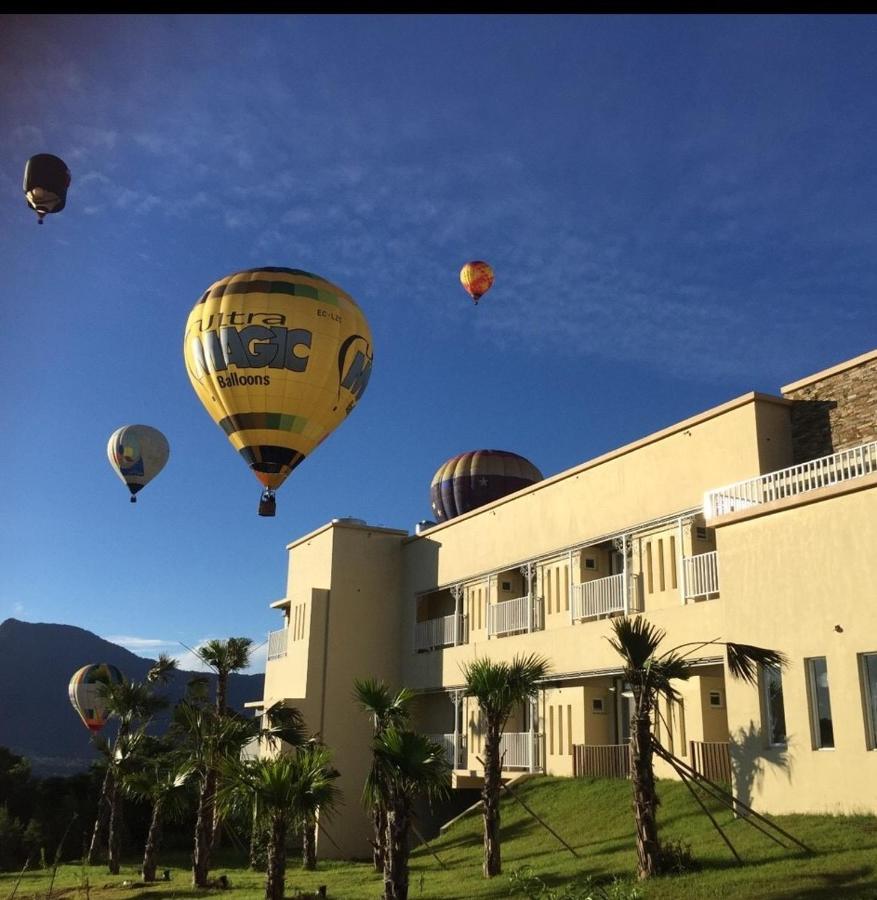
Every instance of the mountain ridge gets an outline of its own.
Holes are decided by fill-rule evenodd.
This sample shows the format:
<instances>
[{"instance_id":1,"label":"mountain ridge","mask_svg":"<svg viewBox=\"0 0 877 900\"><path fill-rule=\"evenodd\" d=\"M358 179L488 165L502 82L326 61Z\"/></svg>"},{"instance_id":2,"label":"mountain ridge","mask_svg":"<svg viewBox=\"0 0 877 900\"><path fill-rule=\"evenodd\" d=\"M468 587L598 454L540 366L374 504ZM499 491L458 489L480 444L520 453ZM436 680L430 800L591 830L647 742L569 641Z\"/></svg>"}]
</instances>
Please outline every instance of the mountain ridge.
<instances>
[{"instance_id":1,"label":"mountain ridge","mask_svg":"<svg viewBox=\"0 0 877 900\"><path fill-rule=\"evenodd\" d=\"M34 773L41 776L70 774L87 769L98 757L87 730L69 702L68 685L71 675L85 664L110 663L132 680L142 680L155 661L138 655L79 626L56 623L32 623L9 618L0 624L0 745L29 760ZM245 715L244 702L261 699L264 676L234 673L229 678L228 705ZM162 692L172 705L184 696L188 681L194 677L207 677L212 690L216 680L215 674L188 670L174 672Z\"/></svg>"}]
</instances>

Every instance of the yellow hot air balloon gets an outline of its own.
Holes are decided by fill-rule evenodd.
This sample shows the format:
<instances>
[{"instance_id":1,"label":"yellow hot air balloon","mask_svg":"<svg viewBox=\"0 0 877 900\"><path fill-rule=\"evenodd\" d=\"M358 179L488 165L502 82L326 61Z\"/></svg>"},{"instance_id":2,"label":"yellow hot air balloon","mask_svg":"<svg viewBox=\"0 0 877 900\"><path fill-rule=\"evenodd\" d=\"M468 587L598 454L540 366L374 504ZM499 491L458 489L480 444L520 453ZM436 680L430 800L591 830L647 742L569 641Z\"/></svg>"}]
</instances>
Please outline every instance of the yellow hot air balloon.
<instances>
[{"instance_id":1,"label":"yellow hot air balloon","mask_svg":"<svg viewBox=\"0 0 877 900\"><path fill-rule=\"evenodd\" d=\"M188 318L184 341L184 356L188 375L199 399L264 486L259 515L275 515L274 492L297 466L343 421L357 403L368 384L373 359L372 340L367 320L353 299L340 288L320 276L292 268L268 267L236 272L214 283L196 303Z\"/></svg>"},{"instance_id":2,"label":"yellow hot air balloon","mask_svg":"<svg viewBox=\"0 0 877 900\"><path fill-rule=\"evenodd\" d=\"M131 492L130 502L136 503L136 493L152 480L164 467L169 457L169 448L168 441L162 433L153 427L145 425L126 425L119 428L110 436L107 447L107 456L112 467Z\"/></svg>"},{"instance_id":3,"label":"yellow hot air balloon","mask_svg":"<svg viewBox=\"0 0 877 900\"><path fill-rule=\"evenodd\" d=\"M492 267L486 262L479 260L475 260L466 263L462 268L460 274L460 281L464 288L470 295L476 305L482 295L490 289L494 281L494 273Z\"/></svg>"}]
</instances>

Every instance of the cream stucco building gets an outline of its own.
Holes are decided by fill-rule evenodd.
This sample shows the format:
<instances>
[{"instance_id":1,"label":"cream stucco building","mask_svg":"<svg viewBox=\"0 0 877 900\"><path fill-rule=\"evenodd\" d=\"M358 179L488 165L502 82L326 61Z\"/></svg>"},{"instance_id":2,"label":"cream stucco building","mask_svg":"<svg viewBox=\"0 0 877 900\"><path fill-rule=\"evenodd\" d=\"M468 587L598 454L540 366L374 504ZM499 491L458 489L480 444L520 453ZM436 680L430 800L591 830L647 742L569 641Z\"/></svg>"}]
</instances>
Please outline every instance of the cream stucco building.
<instances>
[{"instance_id":1,"label":"cream stucco building","mask_svg":"<svg viewBox=\"0 0 877 900\"><path fill-rule=\"evenodd\" d=\"M609 617L638 611L666 632L664 647L718 638L783 650L790 662L782 671L762 671L758 690L728 676L722 645L704 646L695 653L696 676L678 686L683 700L663 709L657 736L674 754L710 776L730 777L739 796L762 812L876 812L877 770L877 349L782 388L781 396L749 393L452 520L410 533L341 518L290 543L287 595L271 605L283 615L283 627L272 633L261 709L281 702L298 707L334 752L347 802L324 853L368 856L369 821L358 802L369 763L370 723L352 700L352 679L369 675L416 689L415 726L443 741L454 764L456 787L479 785L481 739L478 705L462 696L461 665L478 656L507 660L521 652L547 655L553 667L532 707L518 710L503 739L506 769L563 775L624 773L630 708L617 657L607 641Z\"/></svg>"}]
</instances>

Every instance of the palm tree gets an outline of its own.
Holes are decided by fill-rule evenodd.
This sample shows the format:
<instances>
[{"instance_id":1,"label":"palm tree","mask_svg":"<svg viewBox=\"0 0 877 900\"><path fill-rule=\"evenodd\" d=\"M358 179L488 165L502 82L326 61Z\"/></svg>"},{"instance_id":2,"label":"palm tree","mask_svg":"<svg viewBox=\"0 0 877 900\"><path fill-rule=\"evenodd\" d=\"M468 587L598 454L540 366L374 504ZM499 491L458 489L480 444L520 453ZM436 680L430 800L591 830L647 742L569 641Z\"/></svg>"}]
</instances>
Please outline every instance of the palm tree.
<instances>
[{"instance_id":1,"label":"palm tree","mask_svg":"<svg viewBox=\"0 0 877 900\"><path fill-rule=\"evenodd\" d=\"M329 748L318 742L312 740L296 751L300 768L300 777L298 809L303 841L302 868L313 871L316 867L316 831L318 817L331 817L340 802L340 792L335 783L341 774L332 766L332 756Z\"/></svg>"},{"instance_id":2,"label":"palm tree","mask_svg":"<svg viewBox=\"0 0 877 900\"><path fill-rule=\"evenodd\" d=\"M225 641L213 639L200 646L196 652L203 662L217 673L216 694L216 709L219 715L225 715L227 711L227 687L230 674L249 667L253 640L245 637L232 637Z\"/></svg>"},{"instance_id":3,"label":"palm tree","mask_svg":"<svg viewBox=\"0 0 877 900\"><path fill-rule=\"evenodd\" d=\"M228 679L231 674L249 666L253 641L246 637L232 637L224 641L216 639L209 640L198 648L197 653L203 662L214 670L217 676L215 701L217 714L223 716L228 713L227 702ZM215 806L211 832L209 838L212 845L216 838L220 824L220 810Z\"/></svg>"},{"instance_id":4,"label":"palm tree","mask_svg":"<svg viewBox=\"0 0 877 900\"><path fill-rule=\"evenodd\" d=\"M384 872L384 900L408 900L408 863L410 851L409 844L413 804L418 796L425 795L431 800L443 798L449 792L451 780L451 764L442 746L423 735L391 726L376 735L373 740L373 763L365 788L366 795L381 795L386 811L386 826Z\"/></svg>"},{"instance_id":5,"label":"palm tree","mask_svg":"<svg viewBox=\"0 0 877 900\"><path fill-rule=\"evenodd\" d=\"M414 695L410 689L404 688L393 695L385 683L374 678L354 679L354 698L363 710L373 717L373 737L379 735L391 727L399 728L408 722L410 703ZM384 868L386 826L386 812L382 797L382 792L376 791L366 796L366 801L371 809L373 828L373 864L376 872L382 872Z\"/></svg>"},{"instance_id":6,"label":"palm tree","mask_svg":"<svg viewBox=\"0 0 877 900\"><path fill-rule=\"evenodd\" d=\"M142 682L132 681L123 676L120 682L105 681L101 686L101 692L106 703L108 713L119 720L118 731L111 751L107 753L110 773L105 782L107 794L99 801L109 810L108 853L108 868L111 874L118 874L120 866L121 819L122 812L120 782L134 750L156 712L167 706L167 701L155 693L154 684L165 683L176 668L176 660L162 654Z\"/></svg>"},{"instance_id":7,"label":"palm tree","mask_svg":"<svg viewBox=\"0 0 877 900\"><path fill-rule=\"evenodd\" d=\"M758 672L761 666L783 666L787 661L782 653L755 646L714 640L681 645L657 655L658 648L665 635L664 631L654 626L641 616L625 617L612 620L611 627L613 636L607 640L623 659L623 677L633 693L634 707L631 723L631 761L639 879L645 879L661 873L661 853L656 816L658 803L653 766L653 715L659 695L675 700L680 698L672 682L689 679L693 666L688 655L696 649L712 645L722 645L727 649L728 669L733 676L752 684L757 683Z\"/></svg>"},{"instance_id":8,"label":"palm tree","mask_svg":"<svg viewBox=\"0 0 877 900\"><path fill-rule=\"evenodd\" d=\"M226 760L238 758L243 747L257 734L257 721L244 719L236 715L219 716L214 709L190 700L183 700L174 708L174 731L180 736L185 760L178 773L180 780L196 779L198 784L198 801L193 853L192 884L196 887L207 887L212 845L214 813L219 768Z\"/></svg>"},{"instance_id":9,"label":"palm tree","mask_svg":"<svg viewBox=\"0 0 877 900\"><path fill-rule=\"evenodd\" d=\"M180 818L188 807L187 797L184 791L184 782L178 775L171 749L166 743L153 739L142 743L133 760L135 764L122 778L122 784L126 794L137 799L149 801L153 807L145 847L141 871L144 882L155 881L157 858L161 843L163 824L168 818Z\"/></svg>"},{"instance_id":10,"label":"palm tree","mask_svg":"<svg viewBox=\"0 0 877 900\"><path fill-rule=\"evenodd\" d=\"M500 798L502 762L499 751L500 739L508 719L515 708L537 696L538 682L547 675L550 667L547 659L535 654L515 656L511 663L495 663L485 657L464 665L465 695L476 698L484 718L484 784L482 792L484 831L484 847L483 876L489 878L501 874L500 818Z\"/></svg>"},{"instance_id":11,"label":"palm tree","mask_svg":"<svg viewBox=\"0 0 877 900\"><path fill-rule=\"evenodd\" d=\"M255 760L227 759L223 765L223 785L218 794L219 804L225 809L247 806L256 797L260 815L265 821L268 837L265 900L283 900L285 883L286 857L286 840L290 829L315 820L318 811L329 813L337 803L338 793L333 781L339 775L331 766L331 752L323 746L312 744L287 754Z\"/></svg>"}]
</instances>

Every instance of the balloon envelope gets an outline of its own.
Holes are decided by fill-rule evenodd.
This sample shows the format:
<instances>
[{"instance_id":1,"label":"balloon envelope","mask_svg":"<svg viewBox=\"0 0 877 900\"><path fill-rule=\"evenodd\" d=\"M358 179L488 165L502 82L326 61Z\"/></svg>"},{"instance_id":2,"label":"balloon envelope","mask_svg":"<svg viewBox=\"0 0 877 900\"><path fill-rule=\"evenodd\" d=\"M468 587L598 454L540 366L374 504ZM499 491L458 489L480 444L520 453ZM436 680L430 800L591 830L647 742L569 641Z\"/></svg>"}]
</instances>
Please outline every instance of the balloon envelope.
<instances>
[{"instance_id":1,"label":"balloon envelope","mask_svg":"<svg viewBox=\"0 0 877 900\"><path fill-rule=\"evenodd\" d=\"M494 273L492 267L486 262L477 260L468 262L462 267L460 274L460 281L464 288L472 297L476 304L482 295L490 289L494 281Z\"/></svg>"},{"instance_id":2,"label":"balloon envelope","mask_svg":"<svg viewBox=\"0 0 877 900\"><path fill-rule=\"evenodd\" d=\"M46 214L59 212L65 207L67 191L71 180L69 169L62 159L51 154L38 154L28 160L25 167L23 187L28 205L38 213L40 224Z\"/></svg>"},{"instance_id":3,"label":"balloon envelope","mask_svg":"<svg viewBox=\"0 0 877 900\"><path fill-rule=\"evenodd\" d=\"M431 507L438 522L446 521L542 480L542 474L530 461L512 452L499 450L476 450L460 454L446 461L435 473L430 488Z\"/></svg>"},{"instance_id":4,"label":"balloon envelope","mask_svg":"<svg viewBox=\"0 0 877 900\"><path fill-rule=\"evenodd\" d=\"M189 378L199 399L265 488L273 491L349 414L365 391L373 364L372 338L367 320L355 301L342 289L318 275L291 268L269 267L236 272L214 283L197 302L189 315L184 340L184 357Z\"/></svg>"},{"instance_id":5,"label":"balloon envelope","mask_svg":"<svg viewBox=\"0 0 877 900\"><path fill-rule=\"evenodd\" d=\"M107 455L112 468L131 491L131 501L135 503L135 495L163 469L169 457L169 447L167 439L159 430L147 425L125 425L118 429L110 436L107 447Z\"/></svg>"},{"instance_id":6,"label":"balloon envelope","mask_svg":"<svg viewBox=\"0 0 877 900\"><path fill-rule=\"evenodd\" d=\"M86 665L73 674L69 683L68 692L71 703L88 729L94 733L100 732L108 718L106 701L100 686L107 683L121 683L123 677L117 667L104 663Z\"/></svg>"}]
</instances>

